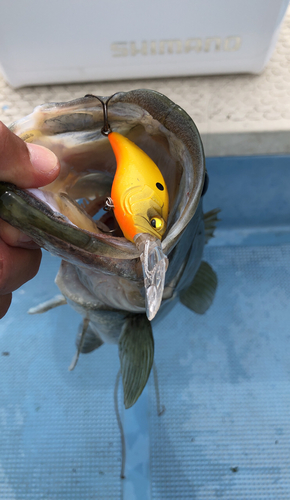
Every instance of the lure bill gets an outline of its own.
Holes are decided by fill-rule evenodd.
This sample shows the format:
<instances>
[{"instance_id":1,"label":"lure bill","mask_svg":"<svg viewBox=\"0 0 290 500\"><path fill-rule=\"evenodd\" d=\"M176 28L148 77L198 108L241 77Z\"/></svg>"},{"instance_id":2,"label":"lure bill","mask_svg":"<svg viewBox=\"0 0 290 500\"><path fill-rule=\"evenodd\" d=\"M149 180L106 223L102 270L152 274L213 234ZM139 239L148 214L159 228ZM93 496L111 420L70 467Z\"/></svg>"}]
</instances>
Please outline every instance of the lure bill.
<instances>
[{"instance_id":1,"label":"lure bill","mask_svg":"<svg viewBox=\"0 0 290 500\"><path fill-rule=\"evenodd\" d=\"M35 315L66 303L81 315L82 321L76 341L77 351L72 368L80 355L100 348L104 342L118 345L125 404L126 409L135 403L147 383L154 357L154 318L162 318L178 300L198 314L203 314L213 301L218 280L210 265L201 260L206 239L212 237L217 219L217 209L203 215L202 198L206 191L207 179L202 145L199 134L191 118L178 106L159 92L141 89L106 97L87 96L67 103L52 103L39 106L28 116L14 124L10 129L24 140L48 147L58 156L61 166L60 176L50 185L38 189L24 190L10 184L0 182L0 217L23 231L42 247L62 259L56 282L62 294L32 310ZM102 210L110 197L112 210Z\"/></svg>"},{"instance_id":2,"label":"lure bill","mask_svg":"<svg viewBox=\"0 0 290 500\"><path fill-rule=\"evenodd\" d=\"M165 282L165 274L168 267L168 260L166 256L163 252L160 240L151 237L143 233L136 235L135 240L136 246L139 251L141 260L144 280L146 311L147 316L150 321L155 317L160 307L162 300Z\"/></svg>"}]
</instances>

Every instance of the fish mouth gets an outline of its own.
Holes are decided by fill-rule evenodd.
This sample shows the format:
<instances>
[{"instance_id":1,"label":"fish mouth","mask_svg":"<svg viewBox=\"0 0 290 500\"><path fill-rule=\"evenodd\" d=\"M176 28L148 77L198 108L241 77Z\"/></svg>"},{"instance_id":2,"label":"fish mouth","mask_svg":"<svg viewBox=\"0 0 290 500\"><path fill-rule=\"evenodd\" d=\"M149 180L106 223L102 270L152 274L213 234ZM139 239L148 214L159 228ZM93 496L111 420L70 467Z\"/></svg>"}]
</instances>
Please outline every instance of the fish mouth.
<instances>
[{"instance_id":1,"label":"fish mouth","mask_svg":"<svg viewBox=\"0 0 290 500\"><path fill-rule=\"evenodd\" d=\"M0 184L0 216L29 235L41 246L70 262L89 267L98 267L136 279L143 279L136 246L124 238L112 211L103 211L109 196L116 168L116 161L108 139L101 133L104 123L102 102L108 102L108 117L111 129L127 137L144 151L157 165L165 180L169 195L169 215L166 232L163 238L162 247L165 253L169 254L196 210L202 192L205 170L202 144L197 130L191 119L184 111L163 95L150 90L138 90L125 93L118 93L110 97L97 97L89 96L66 103L55 103L38 106L32 114L12 125L10 129L24 140L47 147L55 153L61 164L60 174L54 182L42 188L22 190L5 183ZM135 261L135 265L127 264L123 261Z\"/></svg>"}]
</instances>

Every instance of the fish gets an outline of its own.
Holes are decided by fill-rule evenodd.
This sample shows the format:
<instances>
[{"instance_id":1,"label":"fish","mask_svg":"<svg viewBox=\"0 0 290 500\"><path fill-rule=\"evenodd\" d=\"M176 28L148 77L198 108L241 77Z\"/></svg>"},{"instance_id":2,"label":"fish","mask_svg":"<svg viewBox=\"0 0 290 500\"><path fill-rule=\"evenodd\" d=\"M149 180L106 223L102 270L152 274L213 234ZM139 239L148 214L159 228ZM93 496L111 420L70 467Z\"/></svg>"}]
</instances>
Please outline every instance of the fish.
<instances>
[{"instance_id":1,"label":"fish","mask_svg":"<svg viewBox=\"0 0 290 500\"><path fill-rule=\"evenodd\" d=\"M69 369L74 369L80 355L101 347L103 343L118 344L125 408L130 408L138 399L146 385L154 361L154 322L162 320L178 300L197 314L204 314L213 302L217 286L217 277L210 265L203 260L203 249L209 238L213 237L219 209L203 214L202 203L207 187L208 181L201 138L191 117L181 108L164 95L148 89L140 89L127 92L119 92L109 97L88 95L66 103L50 103L38 106L30 115L12 124L11 130L25 141L45 146L56 153L62 168L57 179L47 186L36 189L22 189L5 182L0 182L0 217L25 233L44 249L62 258L56 281L61 294L30 310L30 314L41 313L66 303L81 315L82 320L77 337L77 351ZM124 188L118 193L114 181L124 156L118 154L127 140L156 165L158 177L154 188L158 195L162 194L161 207L149 202L145 233L138 225L139 208L134 214L137 230L135 235L128 232L118 214L118 207L127 196ZM154 320L150 320L150 289L159 289L163 278L162 292ZM106 120L104 126L104 108L111 128L109 133ZM110 210L106 210L110 198L114 201ZM165 189L156 189L156 183L160 183ZM150 223L155 217L156 227Z\"/></svg>"}]
</instances>

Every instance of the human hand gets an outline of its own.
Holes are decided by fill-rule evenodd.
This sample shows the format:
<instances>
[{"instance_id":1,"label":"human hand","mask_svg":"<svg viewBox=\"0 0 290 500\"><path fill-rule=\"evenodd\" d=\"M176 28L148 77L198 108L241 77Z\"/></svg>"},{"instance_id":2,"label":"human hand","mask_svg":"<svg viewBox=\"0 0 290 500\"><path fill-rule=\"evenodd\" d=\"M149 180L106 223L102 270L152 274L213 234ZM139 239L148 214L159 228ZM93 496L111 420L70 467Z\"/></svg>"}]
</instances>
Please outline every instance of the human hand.
<instances>
[{"instance_id":1,"label":"human hand","mask_svg":"<svg viewBox=\"0 0 290 500\"><path fill-rule=\"evenodd\" d=\"M34 188L43 186L53 181L58 175L60 166L57 157L49 150L41 146L33 144L28 144L14 134L0 121L0 181L10 182L16 185L20 188ZM5 315L10 305L12 298L12 292L29 280L33 278L37 272L41 261L41 250L32 240L19 230L11 226L6 222L0 219L0 319Z\"/></svg>"}]
</instances>

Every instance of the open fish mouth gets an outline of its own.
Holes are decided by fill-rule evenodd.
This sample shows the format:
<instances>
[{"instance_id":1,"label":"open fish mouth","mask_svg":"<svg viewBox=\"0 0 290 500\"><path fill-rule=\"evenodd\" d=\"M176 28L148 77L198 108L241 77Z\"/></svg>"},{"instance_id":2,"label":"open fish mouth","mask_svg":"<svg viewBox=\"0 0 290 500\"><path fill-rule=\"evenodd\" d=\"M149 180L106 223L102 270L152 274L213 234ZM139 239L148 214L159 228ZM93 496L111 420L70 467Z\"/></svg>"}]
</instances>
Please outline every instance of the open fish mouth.
<instances>
[{"instance_id":1,"label":"open fish mouth","mask_svg":"<svg viewBox=\"0 0 290 500\"><path fill-rule=\"evenodd\" d=\"M212 302L217 284L216 275L208 264L201 262L205 239L213 235L217 212L213 211L204 218L201 199L207 183L202 143L195 125L188 114L161 93L141 89L106 97L87 96L67 103L53 103L37 107L32 114L12 125L11 130L25 141L45 146L55 153L61 164L60 174L54 182L42 188L22 190L11 184L0 183L0 217L23 231L42 247L63 259L56 280L62 295L38 306L29 312L36 313L43 312L66 302L83 316L83 322L77 342L77 352L70 368L74 368L80 353L97 349L103 342L118 343L124 394L125 407L130 408L138 398L147 382L153 362L154 348L151 321L161 308L164 315L178 297L188 307L200 314L204 313ZM116 206L128 187L125 182L115 198L114 187L120 171L111 144L118 135L121 140L151 159L140 166L138 176L142 177L146 165L148 177L154 177L153 186L167 194L149 215L152 205L146 207L149 222L158 222L158 207L165 207L162 230L157 237L148 232L127 232ZM108 197L113 199L113 211L103 211ZM102 129L106 123L110 125L109 137L104 136ZM124 237L116 218L120 223L130 241ZM127 162L121 176L127 178ZM150 170L150 161L155 163L156 170ZM156 171L165 185L159 183ZM104 119L106 106L108 122Z\"/></svg>"},{"instance_id":2,"label":"open fish mouth","mask_svg":"<svg viewBox=\"0 0 290 500\"><path fill-rule=\"evenodd\" d=\"M39 106L27 117L12 125L11 130L25 141L45 146L56 154L61 164L61 170L57 180L42 188L22 190L5 183L0 184L0 216L22 230L43 247L72 263L88 267L100 268L104 271L138 281L143 279L139 255L135 245L124 238L112 211L104 212L106 200L110 196L116 165L114 154L107 138L101 133L104 123L102 102L108 102L108 118L112 129L126 137L139 146L158 166L165 180L169 195L169 214L166 232L162 241L162 250L170 258L170 254L197 208L203 188L205 171L202 144L197 130L191 119L184 111L163 95L150 90L137 90L126 93L118 93L110 97L87 96L67 103L55 103Z\"/></svg>"}]
</instances>

